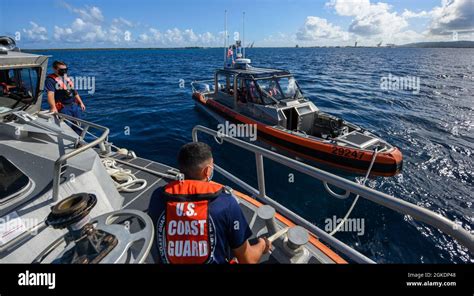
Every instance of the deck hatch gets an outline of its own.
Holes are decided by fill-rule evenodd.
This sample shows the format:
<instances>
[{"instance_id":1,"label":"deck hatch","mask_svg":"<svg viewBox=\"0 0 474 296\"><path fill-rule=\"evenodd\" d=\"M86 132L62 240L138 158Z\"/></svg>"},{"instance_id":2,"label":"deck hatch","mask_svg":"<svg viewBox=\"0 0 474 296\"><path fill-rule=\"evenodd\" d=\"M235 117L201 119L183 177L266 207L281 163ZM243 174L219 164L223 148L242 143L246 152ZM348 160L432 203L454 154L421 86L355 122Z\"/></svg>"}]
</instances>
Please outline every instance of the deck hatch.
<instances>
[{"instance_id":1,"label":"deck hatch","mask_svg":"<svg viewBox=\"0 0 474 296\"><path fill-rule=\"evenodd\" d=\"M353 132L338 138L339 140L343 140L344 142L349 143L353 145L362 149L374 144L374 143L378 142L378 139L373 137L369 135L367 135L357 132Z\"/></svg>"},{"instance_id":2,"label":"deck hatch","mask_svg":"<svg viewBox=\"0 0 474 296\"><path fill-rule=\"evenodd\" d=\"M12 163L4 157L0 155L0 202L6 201L15 196L22 193L28 186L31 180Z\"/></svg>"}]
</instances>

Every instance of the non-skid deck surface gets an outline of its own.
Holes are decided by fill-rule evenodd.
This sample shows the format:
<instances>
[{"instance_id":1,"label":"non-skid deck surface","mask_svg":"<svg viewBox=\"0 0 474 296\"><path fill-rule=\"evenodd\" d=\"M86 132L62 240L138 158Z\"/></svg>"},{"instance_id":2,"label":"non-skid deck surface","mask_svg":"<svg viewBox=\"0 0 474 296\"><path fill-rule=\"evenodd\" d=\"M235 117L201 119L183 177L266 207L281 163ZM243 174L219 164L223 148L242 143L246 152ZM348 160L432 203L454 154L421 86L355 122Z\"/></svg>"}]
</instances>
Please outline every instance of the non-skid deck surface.
<instances>
[{"instance_id":1,"label":"non-skid deck surface","mask_svg":"<svg viewBox=\"0 0 474 296\"><path fill-rule=\"evenodd\" d=\"M155 191L167 184L170 180L164 178L143 170L143 168L161 173L166 173L174 168L156 162L141 158L129 159L122 155L117 155L119 154L110 157L118 160L123 161L140 167L141 169L122 163L117 162L117 166L118 166L124 169L129 169L138 178L147 180L147 186L142 190L135 192L119 192L124 198L123 208L139 210L144 212L148 212L148 207L152 196ZM147 263L154 263L157 261L153 258L157 258L157 251L155 238L150 252L145 261ZM130 227L132 229L136 226L132 223Z\"/></svg>"}]
</instances>

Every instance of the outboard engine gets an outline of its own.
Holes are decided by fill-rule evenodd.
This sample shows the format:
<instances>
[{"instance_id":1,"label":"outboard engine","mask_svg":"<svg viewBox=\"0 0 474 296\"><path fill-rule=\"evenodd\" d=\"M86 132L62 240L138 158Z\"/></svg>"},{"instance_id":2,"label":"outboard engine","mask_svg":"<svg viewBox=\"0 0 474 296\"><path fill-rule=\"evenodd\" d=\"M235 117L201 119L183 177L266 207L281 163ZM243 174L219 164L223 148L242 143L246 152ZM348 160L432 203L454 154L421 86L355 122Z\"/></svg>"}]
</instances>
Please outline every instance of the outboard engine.
<instances>
[{"instance_id":1,"label":"outboard engine","mask_svg":"<svg viewBox=\"0 0 474 296\"><path fill-rule=\"evenodd\" d=\"M94 194L80 193L71 196L61 201L52 207L51 213L47 217L46 224L56 229L68 229L67 233L47 247L32 263L39 263L46 262L66 264L125 263L142 263L149 254L153 240L154 230L151 218L142 212L134 210L122 210L102 215L94 219L90 218L89 214L98 201ZM136 229L132 231L130 223L135 219L139 221L133 225Z\"/></svg>"},{"instance_id":2,"label":"outboard engine","mask_svg":"<svg viewBox=\"0 0 474 296\"><path fill-rule=\"evenodd\" d=\"M323 113L318 113L315 118L314 125L314 131L316 135L321 137L330 136L331 138L335 138L343 135L348 133L348 128L345 124L344 120L335 116L329 114Z\"/></svg>"},{"instance_id":3,"label":"outboard engine","mask_svg":"<svg viewBox=\"0 0 474 296\"><path fill-rule=\"evenodd\" d=\"M13 38L6 36L0 36L0 54L7 54L8 51L20 51L16 44L15 40Z\"/></svg>"}]
</instances>

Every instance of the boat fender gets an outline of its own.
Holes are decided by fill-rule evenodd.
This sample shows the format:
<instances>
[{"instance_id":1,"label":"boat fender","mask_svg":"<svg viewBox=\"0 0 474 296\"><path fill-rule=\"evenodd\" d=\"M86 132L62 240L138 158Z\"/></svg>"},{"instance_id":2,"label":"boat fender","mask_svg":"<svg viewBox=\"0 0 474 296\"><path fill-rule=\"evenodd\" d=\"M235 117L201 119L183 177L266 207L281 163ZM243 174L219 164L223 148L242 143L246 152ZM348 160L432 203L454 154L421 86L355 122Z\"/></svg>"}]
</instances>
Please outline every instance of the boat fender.
<instances>
[{"instance_id":1,"label":"boat fender","mask_svg":"<svg viewBox=\"0 0 474 296\"><path fill-rule=\"evenodd\" d=\"M195 92L193 95L196 99L203 103L206 103L206 100L202 94L198 92Z\"/></svg>"}]
</instances>

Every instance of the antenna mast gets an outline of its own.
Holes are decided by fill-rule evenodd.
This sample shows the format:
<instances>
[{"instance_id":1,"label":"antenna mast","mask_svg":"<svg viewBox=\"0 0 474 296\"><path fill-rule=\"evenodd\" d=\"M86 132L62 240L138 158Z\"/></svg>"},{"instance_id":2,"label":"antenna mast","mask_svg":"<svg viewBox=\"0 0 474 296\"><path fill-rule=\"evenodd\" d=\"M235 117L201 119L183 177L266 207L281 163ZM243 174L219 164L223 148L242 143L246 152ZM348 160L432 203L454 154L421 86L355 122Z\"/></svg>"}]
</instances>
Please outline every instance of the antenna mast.
<instances>
[{"instance_id":1,"label":"antenna mast","mask_svg":"<svg viewBox=\"0 0 474 296\"><path fill-rule=\"evenodd\" d=\"M224 31L224 68L226 64L227 54L227 10L225 10L225 14Z\"/></svg>"},{"instance_id":2,"label":"antenna mast","mask_svg":"<svg viewBox=\"0 0 474 296\"><path fill-rule=\"evenodd\" d=\"M243 12L242 21L242 46L243 54L243 58L245 58L245 11Z\"/></svg>"}]
</instances>

